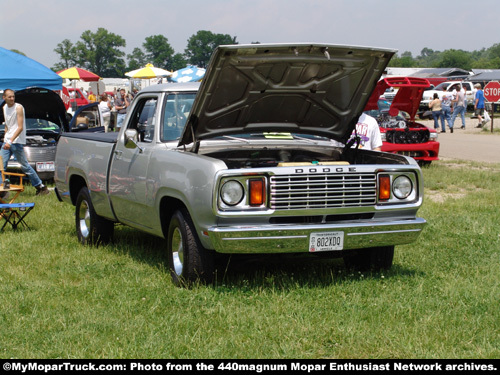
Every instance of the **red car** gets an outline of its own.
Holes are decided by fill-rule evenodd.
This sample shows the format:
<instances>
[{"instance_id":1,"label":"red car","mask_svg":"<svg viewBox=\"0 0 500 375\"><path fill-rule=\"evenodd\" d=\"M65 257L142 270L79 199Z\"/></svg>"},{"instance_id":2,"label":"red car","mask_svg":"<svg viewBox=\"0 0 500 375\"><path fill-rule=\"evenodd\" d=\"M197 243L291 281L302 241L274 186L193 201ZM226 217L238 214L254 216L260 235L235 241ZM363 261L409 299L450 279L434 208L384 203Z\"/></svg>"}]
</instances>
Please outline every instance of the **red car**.
<instances>
[{"instance_id":1,"label":"red car","mask_svg":"<svg viewBox=\"0 0 500 375\"><path fill-rule=\"evenodd\" d=\"M77 107L80 107L86 105L90 103L87 98L85 94L78 88L67 87L68 90L73 111L75 111Z\"/></svg>"},{"instance_id":2,"label":"red car","mask_svg":"<svg viewBox=\"0 0 500 375\"><path fill-rule=\"evenodd\" d=\"M388 77L379 81L365 108L365 112L376 119L379 124L383 143L381 151L400 154L412 157L421 165L428 165L434 160L438 160L439 146L437 139L438 135L436 131L414 121L424 90L430 86L429 80L415 77ZM398 89L393 101L388 101L382 96L387 89L393 87Z\"/></svg>"}]
</instances>

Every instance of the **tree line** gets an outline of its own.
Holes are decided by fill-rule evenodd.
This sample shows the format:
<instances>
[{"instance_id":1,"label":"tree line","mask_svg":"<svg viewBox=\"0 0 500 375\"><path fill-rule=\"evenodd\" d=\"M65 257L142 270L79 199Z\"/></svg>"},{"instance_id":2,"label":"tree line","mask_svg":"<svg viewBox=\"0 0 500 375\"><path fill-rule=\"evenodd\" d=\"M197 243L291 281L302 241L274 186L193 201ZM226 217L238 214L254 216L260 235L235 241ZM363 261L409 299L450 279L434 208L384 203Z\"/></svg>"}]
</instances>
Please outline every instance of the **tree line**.
<instances>
[{"instance_id":1,"label":"tree line","mask_svg":"<svg viewBox=\"0 0 500 375\"><path fill-rule=\"evenodd\" d=\"M500 69L500 42L488 48L485 48L471 52L462 50L450 49L443 51L435 51L429 48L424 48L417 57L413 57L411 52L404 52L399 56L394 56L389 63L389 67L407 67L430 68L458 68L470 71L473 69Z\"/></svg>"},{"instance_id":2,"label":"tree line","mask_svg":"<svg viewBox=\"0 0 500 375\"><path fill-rule=\"evenodd\" d=\"M104 78L117 77L123 76L125 72L140 68L150 63L157 67L173 71L180 69L189 64L204 68L206 67L213 51L218 45L231 44L237 44L236 38L227 34L215 34L209 31L201 30L189 38L184 53L176 53L164 35L154 35L146 37L142 47L135 47L128 56L120 49L127 46L124 38L103 28L99 28L96 32L87 30L82 33L80 40L73 44L68 38L60 42L54 50L59 56L59 61L51 68L56 71L75 66L88 70Z\"/></svg>"},{"instance_id":3,"label":"tree line","mask_svg":"<svg viewBox=\"0 0 500 375\"><path fill-rule=\"evenodd\" d=\"M76 66L92 71L102 77L122 77L125 72L137 69L151 63L155 66L172 71L180 69L190 64L205 68L213 51L218 45L229 44L238 44L236 37L225 34L215 34L209 31L201 30L189 37L184 53L176 53L164 35L154 35L147 37L141 47L135 47L130 54L126 55L121 49L127 45L124 38L103 28L99 28L96 32L87 30L82 33L80 40L75 43L65 38L54 50L59 56L60 61L52 67L55 72L69 67ZM450 68L460 68L466 70L477 69L500 69L500 43L487 48L471 52L460 50L450 49L443 51L436 51L426 47L421 50L420 55L413 57L411 52L404 52L400 55L395 55L389 63L390 67Z\"/></svg>"}]
</instances>

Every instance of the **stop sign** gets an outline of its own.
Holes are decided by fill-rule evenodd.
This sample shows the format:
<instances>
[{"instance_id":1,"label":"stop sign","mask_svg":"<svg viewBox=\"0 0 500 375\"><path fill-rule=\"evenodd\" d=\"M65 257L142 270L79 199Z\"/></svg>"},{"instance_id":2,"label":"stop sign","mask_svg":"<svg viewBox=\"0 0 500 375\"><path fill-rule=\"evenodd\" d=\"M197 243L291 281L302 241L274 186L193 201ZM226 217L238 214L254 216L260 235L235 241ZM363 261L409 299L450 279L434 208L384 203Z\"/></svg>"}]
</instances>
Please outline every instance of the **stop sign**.
<instances>
[{"instance_id":1,"label":"stop sign","mask_svg":"<svg viewBox=\"0 0 500 375\"><path fill-rule=\"evenodd\" d=\"M497 81L492 81L488 83L487 83L484 88L484 95L485 99L489 102L497 102L500 98L500 83Z\"/></svg>"}]
</instances>

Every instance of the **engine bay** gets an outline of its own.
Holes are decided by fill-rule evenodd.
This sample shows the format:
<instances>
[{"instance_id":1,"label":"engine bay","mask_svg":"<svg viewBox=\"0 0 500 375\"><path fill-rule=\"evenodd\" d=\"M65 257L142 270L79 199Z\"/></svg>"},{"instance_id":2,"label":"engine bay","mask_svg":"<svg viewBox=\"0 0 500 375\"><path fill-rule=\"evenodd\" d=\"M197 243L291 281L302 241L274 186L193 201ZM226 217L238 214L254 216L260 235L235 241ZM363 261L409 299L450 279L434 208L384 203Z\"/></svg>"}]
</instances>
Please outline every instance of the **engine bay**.
<instances>
[{"instance_id":1,"label":"engine bay","mask_svg":"<svg viewBox=\"0 0 500 375\"><path fill-rule=\"evenodd\" d=\"M45 137L41 135L27 135L26 138L26 146L31 147L39 147L56 146L57 141L55 137L52 135L46 135Z\"/></svg>"},{"instance_id":2,"label":"engine bay","mask_svg":"<svg viewBox=\"0 0 500 375\"><path fill-rule=\"evenodd\" d=\"M214 152L207 155L221 160L225 162L229 169L251 168L272 167L276 167L282 163L311 163L318 162L337 161L341 160L341 152L333 148L329 152L323 153L300 149L286 150L262 148L263 149L234 150Z\"/></svg>"},{"instance_id":3,"label":"engine bay","mask_svg":"<svg viewBox=\"0 0 500 375\"><path fill-rule=\"evenodd\" d=\"M258 149L234 149L204 153L204 155L218 159L224 162L229 169L261 168L270 167L276 167L296 165L337 164L407 164L406 159L401 159L401 156L397 155L364 150L352 149L347 149L335 147L324 148L320 151L296 148L292 149L278 149L265 147Z\"/></svg>"}]
</instances>

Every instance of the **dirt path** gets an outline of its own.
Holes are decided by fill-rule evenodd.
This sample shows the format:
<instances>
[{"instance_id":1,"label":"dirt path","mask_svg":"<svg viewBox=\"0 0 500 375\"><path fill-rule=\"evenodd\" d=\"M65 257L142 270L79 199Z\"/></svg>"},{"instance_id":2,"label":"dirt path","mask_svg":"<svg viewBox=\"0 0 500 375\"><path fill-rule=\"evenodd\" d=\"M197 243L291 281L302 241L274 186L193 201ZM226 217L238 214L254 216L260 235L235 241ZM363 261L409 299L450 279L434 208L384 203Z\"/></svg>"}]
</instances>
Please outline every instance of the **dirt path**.
<instances>
[{"instance_id":1,"label":"dirt path","mask_svg":"<svg viewBox=\"0 0 500 375\"><path fill-rule=\"evenodd\" d=\"M438 139L440 143L440 149L439 154L440 160L452 159L467 160L482 162L500 163L500 133L495 133L485 132L480 129L474 128L477 124L477 120L466 117L466 130L460 129L461 124L461 120L457 118L454 125L454 132L450 133L448 127L445 133L440 133ZM432 128L434 125L432 120L420 121L423 124ZM500 125L500 117L494 119L496 126ZM490 130L490 122L486 126Z\"/></svg>"}]
</instances>

